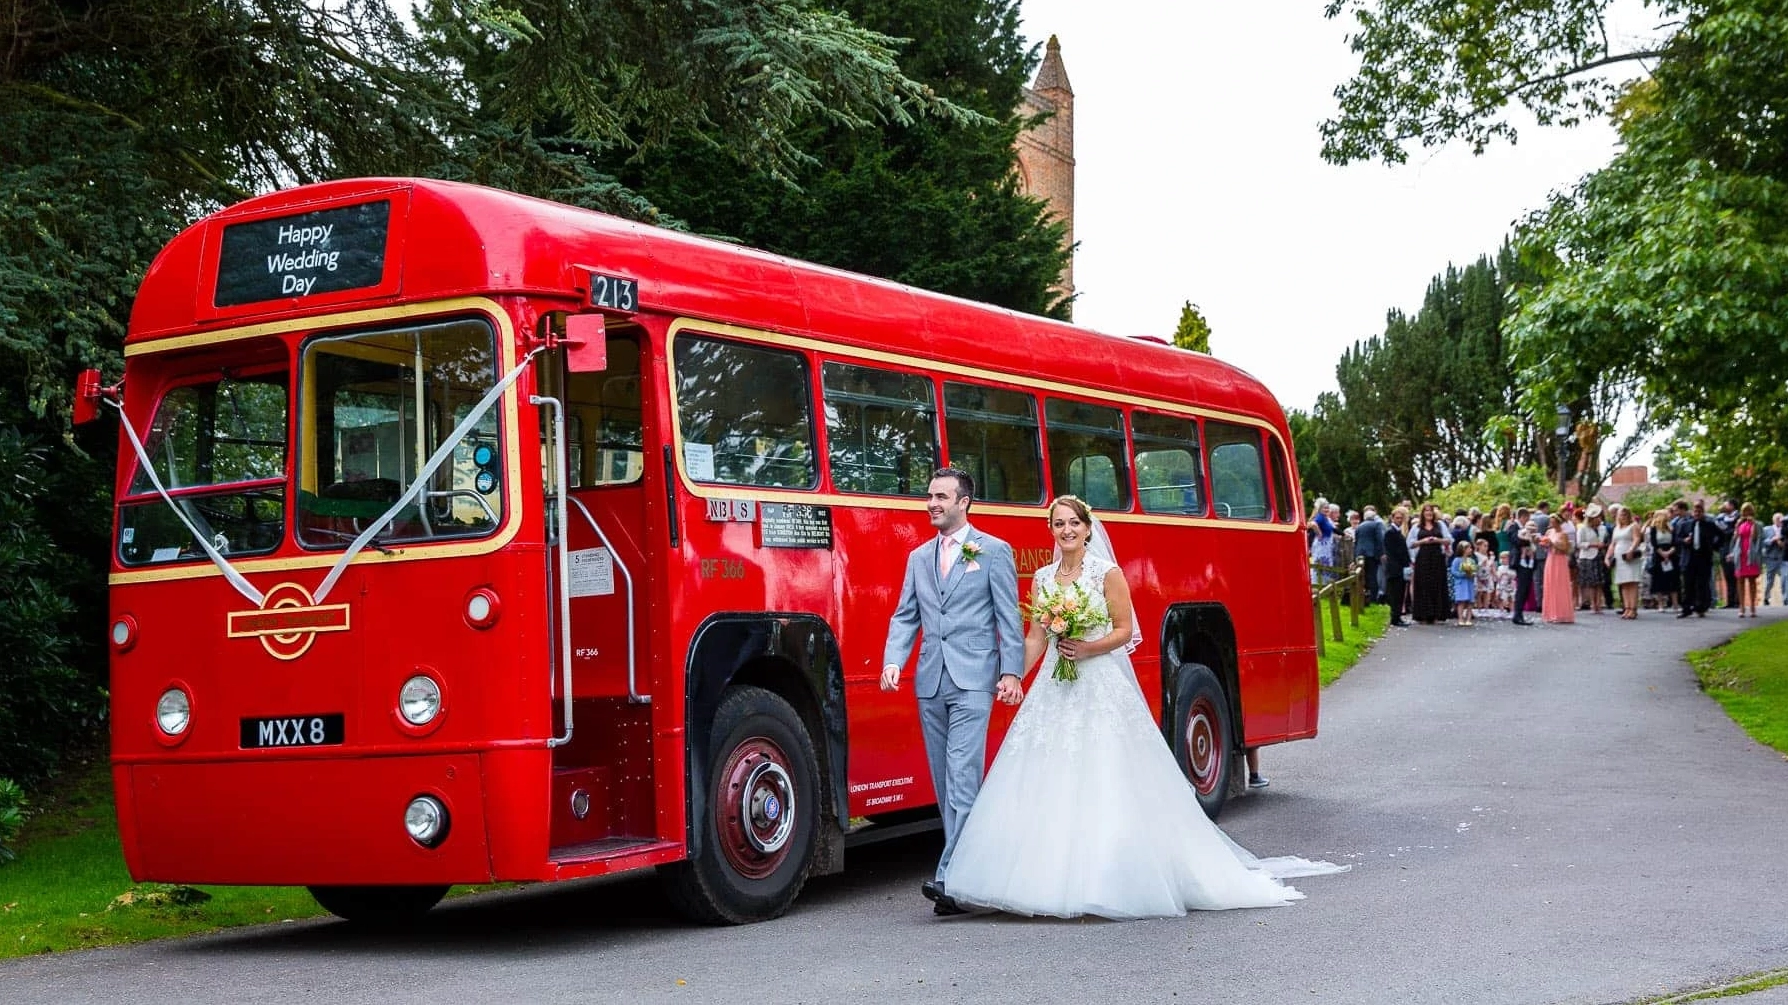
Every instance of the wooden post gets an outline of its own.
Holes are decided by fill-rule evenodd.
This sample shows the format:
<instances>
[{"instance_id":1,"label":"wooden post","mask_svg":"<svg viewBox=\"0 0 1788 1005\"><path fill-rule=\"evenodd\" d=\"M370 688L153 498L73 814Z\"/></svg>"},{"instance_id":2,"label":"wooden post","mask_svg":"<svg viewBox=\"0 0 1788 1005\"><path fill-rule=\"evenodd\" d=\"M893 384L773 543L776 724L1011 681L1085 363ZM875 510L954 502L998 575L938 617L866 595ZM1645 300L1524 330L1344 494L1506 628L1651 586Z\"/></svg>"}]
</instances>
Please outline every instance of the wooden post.
<instances>
[{"instance_id":1,"label":"wooden post","mask_svg":"<svg viewBox=\"0 0 1788 1005\"><path fill-rule=\"evenodd\" d=\"M1341 621L1340 606L1340 600L1338 594L1332 591L1329 595L1331 620L1334 641L1339 642L1346 641Z\"/></svg>"},{"instance_id":2,"label":"wooden post","mask_svg":"<svg viewBox=\"0 0 1788 1005\"><path fill-rule=\"evenodd\" d=\"M1365 584L1363 578L1363 563L1356 562L1353 575L1353 584L1350 590L1350 604L1351 622L1354 628L1359 628L1364 605Z\"/></svg>"},{"instance_id":3,"label":"wooden post","mask_svg":"<svg viewBox=\"0 0 1788 1005\"><path fill-rule=\"evenodd\" d=\"M1321 601L1321 594L1318 592L1312 595L1312 603L1315 626L1315 636L1317 653L1320 657L1326 654L1326 647L1322 622Z\"/></svg>"}]
</instances>

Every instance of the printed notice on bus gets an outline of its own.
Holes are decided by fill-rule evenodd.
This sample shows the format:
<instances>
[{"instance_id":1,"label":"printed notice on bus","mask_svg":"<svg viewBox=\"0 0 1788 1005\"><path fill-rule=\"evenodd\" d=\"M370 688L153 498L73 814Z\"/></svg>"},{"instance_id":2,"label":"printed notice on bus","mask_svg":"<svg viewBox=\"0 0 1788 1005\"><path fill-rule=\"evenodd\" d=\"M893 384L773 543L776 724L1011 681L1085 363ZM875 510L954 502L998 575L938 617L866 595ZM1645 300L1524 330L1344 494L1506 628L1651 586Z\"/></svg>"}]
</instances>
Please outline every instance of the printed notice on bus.
<instances>
[{"instance_id":1,"label":"printed notice on bus","mask_svg":"<svg viewBox=\"0 0 1788 1005\"><path fill-rule=\"evenodd\" d=\"M363 204L226 226L223 231L214 302L219 307L309 296L378 285L383 277L391 206L389 199Z\"/></svg>"},{"instance_id":2,"label":"printed notice on bus","mask_svg":"<svg viewBox=\"0 0 1788 1005\"><path fill-rule=\"evenodd\" d=\"M581 597L610 595L615 592L612 557L607 548L600 547L569 551L569 595L574 598Z\"/></svg>"},{"instance_id":3,"label":"printed notice on bus","mask_svg":"<svg viewBox=\"0 0 1788 1005\"><path fill-rule=\"evenodd\" d=\"M830 507L801 504L765 503L759 503L761 546L768 548L809 548L830 549L833 543Z\"/></svg>"},{"instance_id":4,"label":"printed notice on bus","mask_svg":"<svg viewBox=\"0 0 1788 1005\"><path fill-rule=\"evenodd\" d=\"M695 481L716 481L716 472L714 448L712 444L693 442L684 442L684 458L688 476Z\"/></svg>"}]
</instances>

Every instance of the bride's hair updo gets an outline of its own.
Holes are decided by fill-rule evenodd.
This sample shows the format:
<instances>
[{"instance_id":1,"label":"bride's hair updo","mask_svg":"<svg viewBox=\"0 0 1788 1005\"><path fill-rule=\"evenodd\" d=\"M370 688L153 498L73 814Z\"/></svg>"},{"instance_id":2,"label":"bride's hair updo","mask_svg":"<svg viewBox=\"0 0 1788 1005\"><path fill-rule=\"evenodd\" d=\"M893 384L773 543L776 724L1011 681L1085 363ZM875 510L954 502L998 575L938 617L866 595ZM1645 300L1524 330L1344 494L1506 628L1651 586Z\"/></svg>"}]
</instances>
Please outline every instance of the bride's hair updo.
<instances>
[{"instance_id":1,"label":"bride's hair updo","mask_svg":"<svg viewBox=\"0 0 1788 1005\"><path fill-rule=\"evenodd\" d=\"M1049 519L1053 520L1053 510L1059 506L1067 506L1089 527L1092 523L1092 515L1089 508L1084 501L1072 494L1059 496L1052 500L1048 508Z\"/></svg>"}]
</instances>

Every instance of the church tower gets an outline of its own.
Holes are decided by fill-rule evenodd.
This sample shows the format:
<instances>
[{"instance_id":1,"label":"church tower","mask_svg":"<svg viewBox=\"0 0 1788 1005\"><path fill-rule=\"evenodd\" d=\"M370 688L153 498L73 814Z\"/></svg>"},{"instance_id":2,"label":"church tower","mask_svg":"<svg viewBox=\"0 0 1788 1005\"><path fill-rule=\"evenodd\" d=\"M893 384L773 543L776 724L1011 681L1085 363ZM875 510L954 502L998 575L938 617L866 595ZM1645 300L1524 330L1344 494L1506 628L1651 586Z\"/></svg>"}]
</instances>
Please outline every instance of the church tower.
<instances>
[{"instance_id":1,"label":"church tower","mask_svg":"<svg viewBox=\"0 0 1788 1005\"><path fill-rule=\"evenodd\" d=\"M1066 223L1068 246L1073 246L1074 172L1073 121L1073 94L1061 55L1059 41L1053 34L1048 41L1044 58L1032 85L1024 90L1019 110L1028 117L1046 113L1050 117L1038 126L1019 135L1017 139L1017 155L1021 192L1045 200L1052 216ZM1055 288L1064 295L1072 295L1074 290L1071 258Z\"/></svg>"}]
</instances>

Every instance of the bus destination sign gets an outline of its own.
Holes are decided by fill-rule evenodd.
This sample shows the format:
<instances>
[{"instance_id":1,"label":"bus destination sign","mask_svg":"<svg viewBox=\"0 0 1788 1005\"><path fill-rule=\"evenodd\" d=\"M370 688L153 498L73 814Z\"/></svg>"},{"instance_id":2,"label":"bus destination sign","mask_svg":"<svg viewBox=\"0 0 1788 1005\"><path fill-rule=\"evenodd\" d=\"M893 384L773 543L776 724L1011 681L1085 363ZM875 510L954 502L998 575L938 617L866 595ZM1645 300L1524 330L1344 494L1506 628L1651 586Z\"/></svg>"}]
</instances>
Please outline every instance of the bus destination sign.
<instances>
[{"instance_id":1,"label":"bus destination sign","mask_svg":"<svg viewBox=\"0 0 1788 1005\"><path fill-rule=\"evenodd\" d=\"M214 301L220 307L307 296L374 286L383 278L391 205L389 199L357 205L231 225L224 228Z\"/></svg>"}]
</instances>

